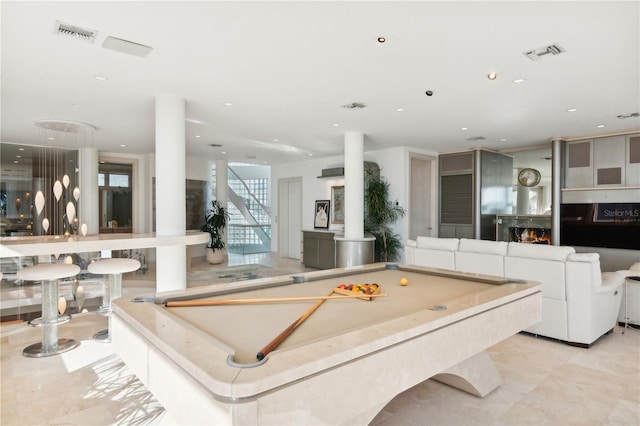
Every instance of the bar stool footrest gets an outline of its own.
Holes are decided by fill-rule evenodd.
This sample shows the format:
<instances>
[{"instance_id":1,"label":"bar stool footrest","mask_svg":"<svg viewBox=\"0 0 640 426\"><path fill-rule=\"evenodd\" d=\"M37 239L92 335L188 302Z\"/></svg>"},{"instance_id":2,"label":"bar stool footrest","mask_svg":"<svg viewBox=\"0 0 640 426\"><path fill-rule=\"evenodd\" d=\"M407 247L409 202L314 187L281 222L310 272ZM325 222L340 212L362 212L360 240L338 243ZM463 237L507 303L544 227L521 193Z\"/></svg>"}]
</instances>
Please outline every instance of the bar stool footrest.
<instances>
[{"instance_id":1,"label":"bar stool footrest","mask_svg":"<svg viewBox=\"0 0 640 426\"><path fill-rule=\"evenodd\" d=\"M51 325L55 326L63 324L69 322L71 319L71 315L61 315L52 321L45 322L41 317L36 318L28 321L27 325L34 327L42 327L47 325Z\"/></svg>"}]
</instances>

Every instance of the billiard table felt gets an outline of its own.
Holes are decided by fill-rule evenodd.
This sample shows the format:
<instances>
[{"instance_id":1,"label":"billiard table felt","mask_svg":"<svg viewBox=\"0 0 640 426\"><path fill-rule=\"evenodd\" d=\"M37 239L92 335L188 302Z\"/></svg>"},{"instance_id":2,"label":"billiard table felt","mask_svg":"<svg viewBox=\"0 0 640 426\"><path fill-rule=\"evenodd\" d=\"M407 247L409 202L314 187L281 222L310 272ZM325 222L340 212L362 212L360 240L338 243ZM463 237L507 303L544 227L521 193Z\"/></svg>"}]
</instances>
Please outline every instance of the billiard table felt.
<instances>
[{"instance_id":1,"label":"billiard table felt","mask_svg":"<svg viewBox=\"0 0 640 426\"><path fill-rule=\"evenodd\" d=\"M469 294L494 289L495 285L418 273L405 270L382 269L373 271L301 283L249 291L204 299L264 298L310 296L324 296L333 288L343 283L378 283L382 294L388 295L369 301L345 298L340 295L333 295L338 300L327 300L292 333L275 351L281 351L346 332L377 324L412 313L426 310L436 305L443 305ZM257 353L273 339L308 310L315 301L258 304L167 308L169 312L217 339L235 350L234 360L241 364L255 363ZM399 281L403 276L409 279L409 286L400 286Z\"/></svg>"}]
</instances>

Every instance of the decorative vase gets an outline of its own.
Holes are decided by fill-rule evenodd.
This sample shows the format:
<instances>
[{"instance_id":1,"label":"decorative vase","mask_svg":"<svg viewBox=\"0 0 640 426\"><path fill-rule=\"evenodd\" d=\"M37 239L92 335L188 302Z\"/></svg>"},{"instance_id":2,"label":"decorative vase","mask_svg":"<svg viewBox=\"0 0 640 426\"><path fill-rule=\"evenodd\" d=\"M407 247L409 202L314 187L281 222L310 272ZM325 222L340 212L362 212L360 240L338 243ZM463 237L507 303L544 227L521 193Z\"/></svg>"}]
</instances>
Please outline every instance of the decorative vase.
<instances>
[{"instance_id":1,"label":"decorative vase","mask_svg":"<svg viewBox=\"0 0 640 426\"><path fill-rule=\"evenodd\" d=\"M211 264L218 264L222 263L225 259L226 255L226 250L224 249L219 249L213 250L210 248L206 248L206 257L207 261Z\"/></svg>"}]
</instances>

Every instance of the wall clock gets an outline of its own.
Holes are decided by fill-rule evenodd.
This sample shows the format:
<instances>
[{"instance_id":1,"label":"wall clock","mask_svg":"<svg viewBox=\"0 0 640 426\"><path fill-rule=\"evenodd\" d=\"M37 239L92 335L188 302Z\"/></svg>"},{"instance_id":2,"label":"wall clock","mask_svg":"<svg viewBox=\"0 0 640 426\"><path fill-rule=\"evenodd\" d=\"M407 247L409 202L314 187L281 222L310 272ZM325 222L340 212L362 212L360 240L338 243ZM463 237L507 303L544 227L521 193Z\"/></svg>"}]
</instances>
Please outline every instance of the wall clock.
<instances>
[{"instance_id":1,"label":"wall clock","mask_svg":"<svg viewBox=\"0 0 640 426\"><path fill-rule=\"evenodd\" d=\"M524 168L519 172L518 177L518 181L522 186L529 187L533 187L539 184L541 179L541 175L539 171L535 169L531 168Z\"/></svg>"}]
</instances>

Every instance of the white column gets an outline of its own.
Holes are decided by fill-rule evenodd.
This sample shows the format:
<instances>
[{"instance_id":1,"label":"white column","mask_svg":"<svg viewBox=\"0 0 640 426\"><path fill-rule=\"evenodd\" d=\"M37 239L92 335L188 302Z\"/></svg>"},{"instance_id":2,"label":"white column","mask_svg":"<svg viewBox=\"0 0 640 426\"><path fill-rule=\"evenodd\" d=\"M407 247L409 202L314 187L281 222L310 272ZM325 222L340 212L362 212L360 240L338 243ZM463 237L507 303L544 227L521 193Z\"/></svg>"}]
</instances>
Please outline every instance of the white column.
<instances>
[{"instance_id":1,"label":"white column","mask_svg":"<svg viewBox=\"0 0 640 426\"><path fill-rule=\"evenodd\" d=\"M80 196L78 202L78 221L80 227L83 223L87 225L87 235L92 234L98 234L100 221L99 202L98 171L98 150L95 148L81 148L78 150L79 160L78 162L79 172L78 186L80 190Z\"/></svg>"},{"instance_id":2,"label":"white column","mask_svg":"<svg viewBox=\"0 0 640 426\"><path fill-rule=\"evenodd\" d=\"M156 138L156 209L156 235L161 236L183 235L185 231L186 223L185 201L186 197L185 182L185 101L174 95L164 94L156 96L156 124L155 128ZM186 251L183 245L157 247L156 252L156 260L157 292L186 289Z\"/></svg>"},{"instance_id":3,"label":"white column","mask_svg":"<svg viewBox=\"0 0 640 426\"><path fill-rule=\"evenodd\" d=\"M216 160L216 200L221 203L224 208L228 210L228 164L226 160ZM227 230L225 230L223 234L223 240L226 246L227 240Z\"/></svg>"},{"instance_id":4,"label":"white column","mask_svg":"<svg viewBox=\"0 0 640 426\"><path fill-rule=\"evenodd\" d=\"M345 239L360 239L364 237L364 178L363 147L364 137L362 132L351 132L345 134L344 142L345 164Z\"/></svg>"},{"instance_id":5,"label":"white column","mask_svg":"<svg viewBox=\"0 0 640 426\"><path fill-rule=\"evenodd\" d=\"M562 159L562 148L565 141L561 139L552 139L552 182L551 186L552 196L551 206L552 218L552 244L557 246L561 245L560 234L560 226L561 192Z\"/></svg>"},{"instance_id":6,"label":"white column","mask_svg":"<svg viewBox=\"0 0 640 426\"><path fill-rule=\"evenodd\" d=\"M516 200L516 213L520 215L524 215L529 214L529 188L517 183ZM523 169L518 169L517 171L518 173Z\"/></svg>"}]
</instances>

